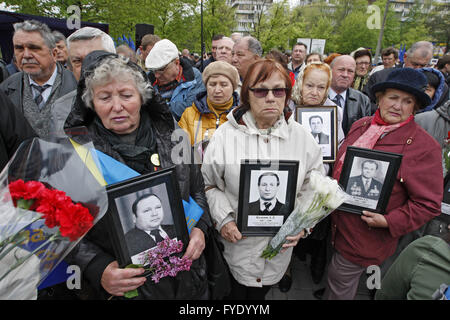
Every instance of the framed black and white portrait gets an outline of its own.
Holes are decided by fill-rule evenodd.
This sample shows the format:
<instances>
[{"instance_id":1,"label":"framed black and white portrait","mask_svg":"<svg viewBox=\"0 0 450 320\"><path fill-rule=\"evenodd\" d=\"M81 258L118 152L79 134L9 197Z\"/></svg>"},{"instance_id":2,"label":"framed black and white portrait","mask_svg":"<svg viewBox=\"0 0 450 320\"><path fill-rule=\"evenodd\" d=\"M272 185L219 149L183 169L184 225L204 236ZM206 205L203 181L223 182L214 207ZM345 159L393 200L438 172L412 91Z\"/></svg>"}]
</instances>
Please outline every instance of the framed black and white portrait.
<instances>
[{"instance_id":1,"label":"framed black and white portrait","mask_svg":"<svg viewBox=\"0 0 450 320\"><path fill-rule=\"evenodd\" d=\"M340 210L350 212L361 214L363 210L384 214L401 163L402 155L399 154L348 146L339 182L349 197L339 208Z\"/></svg>"},{"instance_id":2,"label":"framed black and white portrait","mask_svg":"<svg viewBox=\"0 0 450 320\"><path fill-rule=\"evenodd\" d=\"M239 199L237 220L237 224L240 231L244 236L272 236L276 234L294 208L296 192L298 168L299 164L298 161L273 161L263 162L256 160L242 160L241 165L239 191Z\"/></svg>"},{"instance_id":3,"label":"framed black and white portrait","mask_svg":"<svg viewBox=\"0 0 450 320\"><path fill-rule=\"evenodd\" d=\"M323 161L328 163L336 161L336 159L338 136L337 131L337 106L321 106L319 107L297 107L296 116L297 121L310 131L311 134L322 149Z\"/></svg>"},{"instance_id":4,"label":"framed black and white portrait","mask_svg":"<svg viewBox=\"0 0 450 320\"><path fill-rule=\"evenodd\" d=\"M147 265L149 253L157 244L167 238L181 240L186 248L189 240L188 232L181 198L178 183L175 176L174 167L141 176L106 186L109 204L107 215L109 222L111 235L119 265L124 266L131 264Z\"/></svg>"}]
</instances>

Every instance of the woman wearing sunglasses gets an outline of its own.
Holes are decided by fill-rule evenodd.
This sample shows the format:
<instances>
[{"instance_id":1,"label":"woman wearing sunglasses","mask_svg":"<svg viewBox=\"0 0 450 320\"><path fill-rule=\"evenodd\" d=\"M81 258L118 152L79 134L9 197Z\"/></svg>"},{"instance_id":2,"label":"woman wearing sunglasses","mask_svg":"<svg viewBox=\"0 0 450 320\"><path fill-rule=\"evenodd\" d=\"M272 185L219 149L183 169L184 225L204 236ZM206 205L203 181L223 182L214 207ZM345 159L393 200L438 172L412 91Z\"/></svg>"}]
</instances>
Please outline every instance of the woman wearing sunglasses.
<instances>
[{"instance_id":1,"label":"woman wearing sunglasses","mask_svg":"<svg viewBox=\"0 0 450 320\"><path fill-rule=\"evenodd\" d=\"M260 257L272 237L243 237L237 227L236 216L238 209L240 168L241 160L248 159L275 162L279 160L295 160L299 162L296 192L296 203L300 201L299 192L308 188L309 174L313 170L324 172L321 150L309 132L296 121L287 106L292 90L289 76L281 64L272 60L261 59L250 66L241 88L241 105L228 114L228 121L219 127L212 138L205 154L202 169L205 182L207 198L215 225L221 236L221 241L224 245L224 256L230 268L232 286L229 299L263 299L273 284L277 284L283 276L289 264L293 248L304 234L304 230L295 236L288 237L282 252L270 260L266 260Z\"/></svg>"}]
</instances>

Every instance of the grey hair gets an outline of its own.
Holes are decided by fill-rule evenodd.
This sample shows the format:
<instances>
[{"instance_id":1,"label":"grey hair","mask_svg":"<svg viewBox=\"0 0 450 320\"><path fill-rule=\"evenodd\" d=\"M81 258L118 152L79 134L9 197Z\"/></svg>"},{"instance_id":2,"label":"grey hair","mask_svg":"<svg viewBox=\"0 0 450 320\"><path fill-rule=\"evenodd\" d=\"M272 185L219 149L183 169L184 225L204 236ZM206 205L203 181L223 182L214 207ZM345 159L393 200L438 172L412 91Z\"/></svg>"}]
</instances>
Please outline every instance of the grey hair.
<instances>
[{"instance_id":1,"label":"grey hair","mask_svg":"<svg viewBox=\"0 0 450 320\"><path fill-rule=\"evenodd\" d=\"M50 29L47 25L39 21L33 20L25 20L25 21L13 24L14 30L15 32L19 31L30 32L39 32L44 41L46 45L49 49L54 49L56 46L55 38Z\"/></svg>"},{"instance_id":2,"label":"grey hair","mask_svg":"<svg viewBox=\"0 0 450 320\"><path fill-rule=\"evenodd\" d=\"M57 43L61 41L64 41L66 44L66 37L60 32L56 30L52 31L52 33L55 39L55 43Z\"/></svg>"},{"instance_id":3,"label":"grey hair","mask_svg":"<svg viewBox=\"0 0 450 320\"><path fill-rule=\"evenodd\" d=\"M96 28L90 27L83 27L70 35L67 39L67 46L70 50L70 44L75 41L90 40L96 38L100 38L102 42L103 49L108 52L112 53L116 53L114 42L110 36L101 30Z\"/></svg>"},{"instance_id":4,"label":"grey hair","mask_svg":"<svg viewBox=\"0 0 450 320\"><path fill-rule=\"evenodd\" d=\"M262 56L263 52L263 50L260 42L255 38L251 36L245 36L237 41L236 43L237 43L244 40L247 41L248 49L250 51L256 55L260 57Z\"/></svg>"},{"instance_id":5,"label":"grey hair","mask_svg":"<svg viewBox=\"0 0 450 320\"><path fill-rule=\"evenodd\" d=\"M431 42L425 41L420 41L415 43L406 51L407 56L412 57L410 56L415 56L416 53L420 53L420 57L423 58L427 58L428 56L432 56L433 52L433 45Z\"/></svg>"},{"instance_id":6,"label":"grey hair","mask_svg":"<svg viewBox=\"0 0 450 320\"><path fill-rule=\"evenodd\" d=\"M144 104L153 96L153 89L149 82L144 77L142 73L137 69L133 68L128 65L128 60L120 56L118 57L106 57L93 71L86 75L85 84L85 88L81 98L88 108L93 109L93 93L94 87L102 86L111 83L114 79L119 79L122 81L126 81L131 78L134 82L135 86L141 97L142 104Z\"/></svg>"}]
</instances>

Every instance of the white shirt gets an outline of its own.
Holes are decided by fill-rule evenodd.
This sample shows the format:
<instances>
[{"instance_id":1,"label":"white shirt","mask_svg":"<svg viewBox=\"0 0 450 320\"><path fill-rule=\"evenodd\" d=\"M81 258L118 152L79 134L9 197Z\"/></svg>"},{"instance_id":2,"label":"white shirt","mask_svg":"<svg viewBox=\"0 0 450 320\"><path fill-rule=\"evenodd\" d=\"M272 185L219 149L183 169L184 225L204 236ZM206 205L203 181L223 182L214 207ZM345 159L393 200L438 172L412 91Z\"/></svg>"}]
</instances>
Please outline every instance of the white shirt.
<instances>
[{"instance_id":1,"label":"white shirt","mask_svg":"<svg viewBox=\"0 0 450 320\"><path fill-rule=\"evenodd\" d=\"M50 85L50 87L46 88L42 93L43 100L43 104L45 104L51 93L53 86L54 83L56 79L57 73L57 67L55 64L55 68L54 71L52 75L42 86ZM41 85L38 84L29 76L30 88L31 86L33 94L33 98L37 97L40 92L31 85L34 85L41 86Z\"/></svg>"}]
</instances>

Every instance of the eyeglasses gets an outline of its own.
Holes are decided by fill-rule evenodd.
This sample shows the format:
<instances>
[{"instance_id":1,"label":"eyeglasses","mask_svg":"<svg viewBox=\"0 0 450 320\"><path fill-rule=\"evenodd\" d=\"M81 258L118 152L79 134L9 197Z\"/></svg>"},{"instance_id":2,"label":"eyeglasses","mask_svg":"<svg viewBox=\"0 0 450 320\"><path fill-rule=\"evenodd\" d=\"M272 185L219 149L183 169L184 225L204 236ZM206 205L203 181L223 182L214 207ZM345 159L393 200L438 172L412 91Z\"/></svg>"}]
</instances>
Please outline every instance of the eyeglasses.
<instances>
[{"instance_id":1,"label":"eyeglasses","mask_svg":"<svg viewBox=\"0 0 450 320\"><path fill-rule=\"evenodd\" d=\"M158 69L153 69L152 72L156 74L157 73L162 73L166 71L166 70L174 60L173 60L170 62L165 66Z\"/></svg>"},{"instance_id":2,"label":"eyeglasses","mask_svg":"<svg viewBox=\"0 0 450 320\"><path fill-rule=\"evenodd\" d=\"M287 92L287 88L275 88L271 89L265 88L249 88L249 90L253 92L254 96L258 98L263 98L267 96L270 90L272 92L273 96L278 98L283 97L285 96Z\"/></svg>"},{"instance_id":3,"label":"eyeglasses","mask_svg":"<svg viewBox=\"0 0 450 320\"><path fill-rule=\"evenodd\" d=\"M358 62L355 64L359 66L360 65L369 66L370 64L370 62Z\"/></svg>"}]
</instances>

